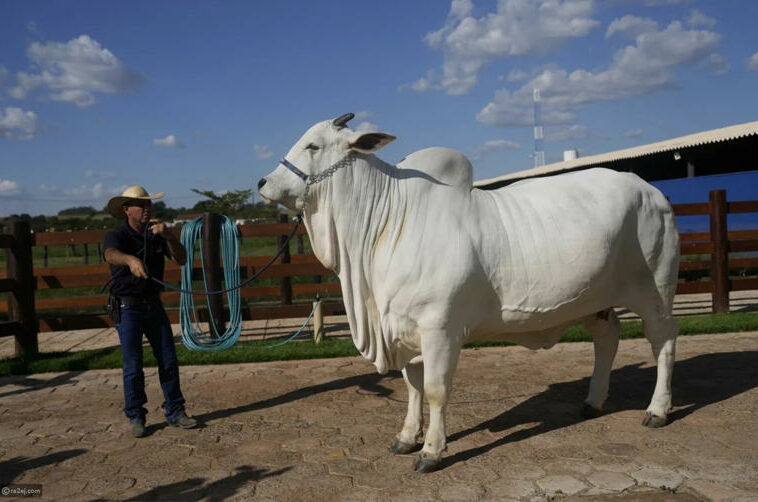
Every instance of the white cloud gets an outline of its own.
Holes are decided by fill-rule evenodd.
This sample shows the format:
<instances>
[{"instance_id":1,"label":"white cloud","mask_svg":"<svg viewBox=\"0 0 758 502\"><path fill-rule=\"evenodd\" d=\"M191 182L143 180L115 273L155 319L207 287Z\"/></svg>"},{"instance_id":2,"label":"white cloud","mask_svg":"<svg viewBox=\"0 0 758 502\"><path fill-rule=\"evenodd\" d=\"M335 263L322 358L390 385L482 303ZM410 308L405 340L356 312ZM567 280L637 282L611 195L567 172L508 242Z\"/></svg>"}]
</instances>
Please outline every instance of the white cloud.
<instances>
[{"instance_id":1,"label":"white cloud","mask_svg":"<svg viewBox=\"0 0 758 502\"><path fill-rule=\"evenodd\" d=\"M18 84L9 91L12 97L23 100L31 90L45 88L51 92L46 96L53 101L68 102L84 107L92 105L95 101L94 93L117 94L135 92L139 87L143 78L128 68L110 51L88 36L82 35L66 43L56 42L41 43L33 42L27 49L27 55L39 73L18 72Z\"/></svg>"},{"instance_id":2,"label":"white cloud","mask_svg":"<svg viewBox=\"0 0 758 502\"><path fill-rule=\"evenodd\" d=\"M7 69L4 66L0 65L0 87L2 87L5 83L7 79L9 73Z\"/></svg>"},{"instance_id":3,"label":"white cloud","mask_svg":"<svg viewBox=\"0 0 758 502\"><path fill-rule=\"evenodd\" d=\"M55 192L58 191L58 187L54 185L41 184L39 187L40 190L47 193L51 192Z\"/></svg>"},{"instance_id":4,"label":"white cloud","mask_svg":"<svg viewBox=\"0 0 758 502\"><path fill-rule=\"evenodd\" d=\"M256 144L252 146L257 155L258 159L268 159L272 157L273 153L267 145L258 145Z\"/></svg>"},{"instance_id":5,"label":"white cloud","mask_svg":"<svg viewBox=\"0 0 758 502\"><path fill-rule=\"evenodd\" d=\"M354 120L358 122L366 121L372 118L373 116L372 112L366 111L360 111L355 113L355 115Z\"/></svg>"},{"instance_id":6,"label":"white cloud","mask_svg":"<svg viewBox=\"0 0 758 502\"><path fill-rule=\"evenodd\" d=\"M758 71L758 52L757 52L751 56L749 60L747 65L748 69L754 71Z\"/></svg>"},{"instance_id":7,"label":"white cloud","mask_svg":"<svg viewBox=\"0 0 758 502\"><path fill-rule=\"evenodd\" d=\"M618 33L626 38L634 39L641 34L645 33L658 31L659 27L657 22L648 18L642 18L631 15L626 15L619 19L614 19L610 24L606 32L606 38L609 38Z\"/></svg>"},{"instance_id":8,"label":"white cloud","mask_svg":"<svg viewBox=\"0 0 758 502\"><path fill-rule=\"evenodd\" d=\"M637 35L635 43L617 51L609 68L595 72L581 69L570 72L559 67L548 67L530 81L514 92L504 89L496 91L493 101L486 105L477 115L477 120L486 124L504 126L524 126L533 124L532 101L533 88L540 89L542 100L542 118L544 124L568 124L575 121L575 113L581 106L597 102L610 101L649 94L662 89L673 88L679 85L673 69L682 65L697 65L709 67L717 72L727 70L728 66L715 51L721 36L713 31L701 30L685 30L680 21L675 21L663 30Z\"/></svg>"},{"instance_id":9,"label":"white cloud","mask_svg":"<svg viewBox=\"0 0 758 502\"><path fill-rule=\"evenodd\" d=\"M179 140L175 135L171 134L161 139L153 139L153 145L156 146L170 148L184 148L184 143Z\"/></svg>"},{"instance_id":10,"label":"white cloud","mask_svg":"<svg viewBox=\"0 0 758 502\"><path fill-rule=\"evenodd\" d=\"M575 139L583 139L589 137L589 131L587 127L581 125L576 124L568 126L553 126L545 128L545 141L550 142L557 142Z\"/></svg>"},{"instance_id":11,"label":"white cloud","mask_svg":"<svg viewBox=\"0 0 758 502\"><path fill-rule=\"evenodd\" d=\"M32 138L36 135L37 125L37 117L35 113L31 111L24 111L20 108L14 107L7 107L4 112L0 109L0 137L7 139L20 139L27 140Z\"/></svg>"},{"instance_id":12,"label":"white cloud","mask_svg":"<svg viewBox=\"0 0 758 502\"><path fill-rule=\"evenodd\" d=\"M97 200L108 198L112 196L121 194L126 187L126 185L119 187L107 187L102 183L98 182L91 186L84 184L77 187L67 188L60 190L64 195L70 197L84 201ZM59 191L56 186L40 185L40 189L47 192L54 191Z\"/></svg>"},{"instance_id":13,"label":"white cloud","mask_svg":"<svg viewBox=\"0 0 758 502\"><path fill-rule=\"evenodd\" d=\"M716 25L717 21L698 10L693 10L690 14L685 21L688 26L693 27L703 27L712 28Z\"/></svg>"},{"instance_id":14,"label":"white cloud","mask_svg":"<svg viewBox=\"0 0 758 502\"><path fill-rule=\"evenodd\" d=\"M475 160L481 159L484 155L495 152L510 150L516 150L521 148L520 144L511 140L499 139L497 140L491 140L486 142L475 149L472 154L472 159Z\"/></svg>"},{"instance_id":15,"label":"white cloud","mask_svg":"<svg viewBox=\"0 0 758 502\"><path fill-rule=\"evenodd\" d=\"M354 127L354 131L361 133L376 132L379 130L377 125L368 121L364 121L359 123Z\"/></svg>"},{"instance_id":16,"label":"white cloud","mask_svg":"<svg viewBox=\"0 0 758 502\"><path fill-rule=\"evenodd\" d=\"M34 21L30 21L26 23L26 28L28 32L35 36L40 36L40 34L37 23Z\"/></svg>"},{"instance_id":17,"label":"white cloud","mask_svg":"<svg viewBox=\"0 0 758 502\"><path fill-rule=\"evenodd\" d=\"M15 181L0 178L0 197L7 196L16 195L20 193L21 189L19 183Z\"/></svg>"},{"instance_id":18,"label":"white cloud","mask_svg":"<svg viewBox=\"0 0 758 502\"><path fill-rule=\"evenodd\" d=\"M623 136L629 138L638 138L642 136L644 132L640 129L636 129L632 130L624 131Z\"/></svg>"},{"instance_id":19,"label":"white cloud","mask_svg":"<svg viewBox=\"0 0 758 502\"><path fill-rule=\"evenodd\" d=\"M471 16L472 4L470 0L453 0L445 25L440 29L426 35L425 40L430 47L443 49L444 61L441 71L429 70L426 75L411 84L411 88L419 92L431 90L442 90L452 95L466 94L477 82L478 73L484 66L497 60L519 56L537 56L545 54L560 47L569 39L586 35L600 23L590 17L594 11L594 0L499 0L496 11L478 19Z\"/></svg>"},{"instance_id":20,"label":"white cloud","mask_svg":"<svg viewBox=\"0 0 758 502\"><path fill-rule=\"evenodd\" d=\"M373 117L372 113L364 110L355 113L354 121L356 125L351 127L353 130L360 133L375 132L379 130L377 125L369 120Z\"/></svg>"},{"instance_id":21,"label":"white cloud","mask_svg":"<svg viewBox=\"0 0 758 502\"><path fill-rule=\"evenodd\" d=\"M528 80L531 76L530 74L522 70L516 69L510 72L506 78L507 81L514 82L519 82Z\"/></svg>"},{"instance_id":22,"label":"white cloud","mask_svg":"<svg viewBox=\"0 0 758 502\"><path fill-rule=\"evenodd\" d=\"M643 5L650 6L654 6L673 5L680 4L690 1L688 0L639 0ZM636 0L630 0L633 2Z\"/></svg>"},{"instance_id":23,"label":"white cloud","mask_svg":"<svg viewBox=\"0 0 758 502\"><path fill-rule=\"evenodd\" d=\"M698 66L706 70L712 71L715 75L722 75L727 73L730 71L731 65L719 54L714 53L708 56L701 61Z\"/></svg>"},{"instance_id":24,"label":"white cloud","mask_svg":"<svg viewBox=\"0 0 758 502\"><path fill-rule=\"evenodd\" d=\"M110 171L96 171L89 169L84 171L84 176L88 178L105 179L112 179L117 177L117 173Z\"/></svg>"}]
</instances>

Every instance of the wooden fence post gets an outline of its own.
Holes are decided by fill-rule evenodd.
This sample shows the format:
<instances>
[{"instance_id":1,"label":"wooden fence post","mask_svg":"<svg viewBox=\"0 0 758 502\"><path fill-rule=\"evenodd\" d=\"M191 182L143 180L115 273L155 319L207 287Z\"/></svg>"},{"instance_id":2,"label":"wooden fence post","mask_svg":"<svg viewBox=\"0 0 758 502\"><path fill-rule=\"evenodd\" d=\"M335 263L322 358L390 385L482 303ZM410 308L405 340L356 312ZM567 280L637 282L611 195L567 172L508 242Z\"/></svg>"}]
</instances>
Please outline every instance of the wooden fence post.
<instances>
[{"instance_id":1,"label":"wooden fence post","mask_svg":"<svg viewBox=\"0 0 758 502\"><path fill-rule=\"evenodd\" d=\"M35 281L33 271L32 251L33 239L28 221L17 221L6 224L5 233L12 235L14 239L12 247L7 249L7 278L16 280L14 291L9 296L9 320L20 322L21 332L15 335L15 356L30 356L38 353L38 328L35 309Z\"/></svg>"},{"instance_id":2,"label":"wooden fence post","mask_svg":"<svg viewBox=\"0 0 758 502\"><path fill-rule=\"evenodd\" d=\"M314 313L312 322L313 326L313 331L314 343L318 344L322 341L324 333L323 322L323 312L321 299L317 296L316 300L313 303Z\"/></svg>"},{"instance_id":3,"label":"wooden fence post","mask_svg":"<svg viewBox=\"0 0 758 502\"><path fill-rule=\"evenodd\" d=\"M709 192L710 214L710 232L713 248L711 272L714 288L712 296L712 309L714 313L724 313L729 311L728 241L727 214L726 190L713 190Z\"/></svg>"},{"instance_id":4,"label":"wooden fence post","mask_svg":"<svg viewBox=\"0 0 758 502\"><path fill-rule=\"evenodd\" d=\"M305 253L304 248L304 239L302 234L298 234L300 235L297 235L297 253L299 254L303 254Z\"/></svg>"},{"instance_id":5,"label":"wooden fence post","mask_svg":"<svg viewBox=\"0 0 758 502\"><path fill-rule=\"evenodd\" d=\"M282 277L280 281L280 288L282 304L287 305L292 304L292 292L291 279L288 277ZM280 263L287 264L291 262L289 245L288 242L281 256ZM280 248L285 245L287 236L283 235L278 238L278 247ZM280 223L288 223L288 218L286 214L281 214L279 219Z\"/></svg>"},{"instance_id":6,"label":"wooden fence post","mask_svg":"<svg viewBox=\"0 0 758 502\"><path fill-rule=\"evenodd\" d=\"M220 215L215 213L204 213L203 217L202 240L202 247L204 259L204 270L206 281L206 286L209 291L217 291L222 289L222 274L220 262ZM210 313L215 323L216 332L220 335L225 332L225 325L226 317L223 305L223 296L219 294L209 296ZM209 325L211 336L216 336L212 327Z\"/></svg>"}]
</instances>

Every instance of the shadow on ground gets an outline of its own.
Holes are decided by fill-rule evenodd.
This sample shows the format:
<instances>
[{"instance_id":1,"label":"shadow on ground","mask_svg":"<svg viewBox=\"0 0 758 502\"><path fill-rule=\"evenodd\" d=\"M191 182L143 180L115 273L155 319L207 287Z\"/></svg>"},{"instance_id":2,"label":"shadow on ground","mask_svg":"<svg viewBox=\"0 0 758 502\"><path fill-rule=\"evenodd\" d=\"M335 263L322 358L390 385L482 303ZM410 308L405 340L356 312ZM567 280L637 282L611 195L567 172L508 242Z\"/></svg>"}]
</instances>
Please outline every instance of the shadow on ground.
<instances>
[{"instance_id":1,"label":"shadow on ground","mask_svg":"<svg viewBox=\"0 0 758 502\"><path fill-rule=\"evenodd\" d=\"M237 414L269 408L306 398L313 395L352 387L356 387L361 391L381 397L390 397L394 391L382 385L381 382L386 379L402 378L402 374L398 371L392 371L385 375L370 373L348 377L302 388L268 399L237 407L218 410L204 414L194 416L202 424L215 420L229 417Z\"/></svg>"},{"instance_id":2,"label":"shadow on ground","mask_svg":"<svg viewBox=\"0 0 758 502\"><path fill-rule=\"evenodd\" d=\"M467 460L506 444L525 440L540 434L576 424L584 420L579 413L589 387L590 377L554 384L545 391L532 397L497 416L471 428L454 433L448 437L448 442L453 442L480 430L488 430L495 433L503 432L523 424L539 422L531 427L514 431L486 445L459 452L443 459L442 468ZM707 354L676 362L672 385L674 411L669 416L670 423L680 420L708 405L719 402L758 387L758 351ZM652 395L655 383L656 367L640 368L641 364L634 364L612 371L609 402L605 405L608 413L630 410L640 410L640 421ZM577 410L574 414L564 410L573 404Z\"/></svg>"},{"instance_id":3,"label":"shadow on ground","mask_svg":"<svg viewBox=\"0 0 758 502\"><path fill-rule=\"evenodd\" d=\"M0 398L11 396L45 388L67 385L71 385L75 384L74 378L82 374L84 371L71 371L49 379L39 379L31 377L13 377L5 378L0 381L0 386L9 384L21 386L25 388L6 392L0 393Z\"/></svg>"},{"instance_id":4,"label":"shadow on ground","mask_svg":"<svg viewBox=\"0 0 758 502\"><path fill-rule=\"evenodd\" d=\"M270 477L277 476L289 471L291 466L273 471L255 468L251 466L236 467L236 473L228 477L217 480L206 484L206 479L195 477L179 482L158 486L146 492L127 499L125 501L187 501L203 499L209 502L215 502L225 500L237 494L244 485ZM98 498L98 502L106 500Z\"/></svg>"},{"instance_id":5,"label":"shadow on ground","mask_svg":"<svg viewBox=\"0 0 758 502\"><path fill-rule=\"evenodd\" d=\"M63 461L86 453L89 450L81 449L73 449L49 454L34 458L24 457L16 457L0 462L0 483L4 486L11 483L24 472L49 465L53 465Z\"/></svg>"}]
</instances>

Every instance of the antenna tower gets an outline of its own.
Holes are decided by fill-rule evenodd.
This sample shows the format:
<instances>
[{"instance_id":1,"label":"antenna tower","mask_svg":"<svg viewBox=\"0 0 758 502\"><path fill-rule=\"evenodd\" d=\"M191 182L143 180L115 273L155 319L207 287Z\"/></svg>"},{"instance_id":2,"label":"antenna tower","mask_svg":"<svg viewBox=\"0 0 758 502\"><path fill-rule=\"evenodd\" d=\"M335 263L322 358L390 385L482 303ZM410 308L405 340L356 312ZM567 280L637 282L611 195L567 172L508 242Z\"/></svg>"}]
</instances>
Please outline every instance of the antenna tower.
<instances>
[{"instance_id":1,"label":"antenna tower","mask_svg":"<svg viewBox=\"0 0 758 502\"><path fill-rule=\"evenodd\" d=\"M545 153L543 149L543 143L544 135L541 114L541 100L539 88L534 88L533 93L534 117L534 167L539 167L545 165Z\"/></svg>"}]
</instances>

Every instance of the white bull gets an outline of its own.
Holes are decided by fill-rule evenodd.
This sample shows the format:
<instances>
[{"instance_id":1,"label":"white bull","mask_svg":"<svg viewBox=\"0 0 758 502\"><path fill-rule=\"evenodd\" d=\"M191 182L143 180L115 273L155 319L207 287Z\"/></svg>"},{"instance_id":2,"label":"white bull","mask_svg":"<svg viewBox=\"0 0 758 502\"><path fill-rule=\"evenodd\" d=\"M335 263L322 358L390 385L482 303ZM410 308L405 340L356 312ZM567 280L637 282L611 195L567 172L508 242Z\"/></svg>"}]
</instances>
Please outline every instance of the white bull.
<instances>
[{"instance_id":1,"label":"white bull","mask_svg":"<svg viewBox=\"0 0 758 502\"><path fill-rule=\"evenodd\" d=\"M393 446L396 453L410 453L423 436L422 400L425 394L430 407L430 423L414 468L425 473L437 467L446 446L445 411L461 346L471 340L492 339L511 341L533 349L552 347L568 325L583 322L594 339L595 365L584 407L585 417L598 415L608 394L609 378L621 329L612 307L622 306L640 314L657 363L657 382L643 424L653 427L663 426L671 406L671 379L678 328L671 315L677 280L679 241L671 206L661 193L635 175L600 168L521 182L490 192L472 188L472 167L463 155L445 148L424 149L391 166L372 154L396 138L386 133L356 133L345 126L352 114L313 125L274 170L258 183L261 197L301 212L317 259L338 274L353 339L360 352L383 374L389 369L402 369L409 392L408 413Z\"/></svg>"}]
</instances>

